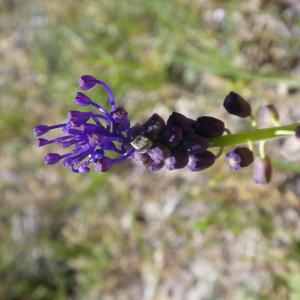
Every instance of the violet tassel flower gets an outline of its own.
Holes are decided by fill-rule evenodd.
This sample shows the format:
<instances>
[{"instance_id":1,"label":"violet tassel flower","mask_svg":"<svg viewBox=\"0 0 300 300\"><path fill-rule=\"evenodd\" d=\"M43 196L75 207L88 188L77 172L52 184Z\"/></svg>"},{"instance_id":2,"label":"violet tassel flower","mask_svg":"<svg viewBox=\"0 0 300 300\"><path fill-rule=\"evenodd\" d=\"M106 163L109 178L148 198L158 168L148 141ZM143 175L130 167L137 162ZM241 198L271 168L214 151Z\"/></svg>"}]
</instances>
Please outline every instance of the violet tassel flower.
<instances>
[{"instance_id":1,"label":"violet tassel flower","mask_svg":"<svg viewBox=\"0 0 300 300\"><path fill-rule=\"evenodd\" d=\"M294 135L300 141L300 123L284 126L278 125L279 114L276 108L270 104L260 109L258 119L253 115L251 106L241 95L231 91L225 98L223 105L228 113L244 118L251 117L251 124L254 129L248 132L233 134L226 127L222 120L209 116L199 116L195 121L177 112L172 112L166 121L155 112L145 123L138 123L131 127L129 116L125 108L117 105L112 91L106 83L90 75L83 75L79 81L79 86L82 91L77 92L74 99L75 104L84 107L91 107L95 111L84 111L72 110L68 112L66 122L50 126L44 124L36 126L33 131L36 138L36 146L41 147L53 144L60 145L62 149L69 149L63 154L53 152L46 155L44 161L46 165L53 165L59 162L64 166L76 173L87 174L93 166L95 172L107 172L116 164L131 158L138 166L150 172L155 172L165 167L169 171L186 168L193 172L199 172L211 167L220 156L227 146L235 146L235 149L226 154L226 160L230 170L238 170L248 166L254 162L253 174L255 182L259 184L265 184L270 182L272 173L271 159L265 155L265 140L277 137ZM109 109L95 102L83 92L100 86L106 91L110 105ZM261 142L259 147L260 157L254 161L254 142ZM62 133L58 136L48 140L44 135L53 130ZM273 128L260 129L256 126L269 126L272 122L277 126ZM244 146L239 146L248 144L251 150Z\"/></svg>"},{"instance_id":2,"label":"violet tassel flower","mask_svg":"<svg viewBox=\"0 0 300 300\"><path fill-rule=\"evenodd\" d=\"M34 128L35 137L39 137L54 129L61 131L65 135L49 140L43 137L37 139L37 145L40 147L51 144L57 144L64 148L71 148L66 154L51 153L45 156L45 165L57 164L60 160L64 166L69 168L74 172L83 174L90 171L90 165L93 166L96 172L105 172L111 169L114 164L121 162L129 158L135 151L131 144L130 134L130 124L127 111L121 107L117 107L114 96L109 86L105 83L90 75L85 75L80 78L79 82L81 90L88 90L99 85L105 90L108 95L110 103L110 111L97 103L93 102L88 96L81 92L78 92L75 97L75 103L81 106L91 106L96 108L97 112L93 112L69 111L66 123L59 124L51 126L43 125L39 125Z\"/></svg>"}]
</instances>

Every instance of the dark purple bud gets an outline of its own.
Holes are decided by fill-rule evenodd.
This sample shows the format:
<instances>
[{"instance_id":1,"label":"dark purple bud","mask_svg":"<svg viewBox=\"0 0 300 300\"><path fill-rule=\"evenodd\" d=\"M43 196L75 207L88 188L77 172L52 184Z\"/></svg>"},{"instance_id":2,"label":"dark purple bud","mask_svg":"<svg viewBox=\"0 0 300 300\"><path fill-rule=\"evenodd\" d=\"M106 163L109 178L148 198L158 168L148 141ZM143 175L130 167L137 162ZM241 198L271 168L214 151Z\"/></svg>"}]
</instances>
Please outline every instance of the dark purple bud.
<instances>
[{"instance_id":1,"label":"dark purple bud","mask_svg":"<svg viewBox=\"0 0 300 300\"><path fill-rule=\"evenodd\" d=\"M166 168L169 170L171 170L183 168L188 164L188 160L189 160L187 151L186 151L183 149L178 148L174 148L171 153L170 157L166 159L165 164L166 162Z\"/></svg>"},{"instance_id":2,"label":"dark purple bud","mask_svg":"<svg viewBox=\"0 0 300 300\"><path fill-rule=\"evenodd\" d=\"M215 156L212 152L206 151L203 153L190 155L189 157L189 161L188 166L191 171L196 172L206 169L213 165L215 161Z\"/></svg>"},{"instance_id":3,"label":"dark purple bud","mask_svg":"<svg viewBox=\"0 0 300 300\"><path fill-rule=\"evenodd\" d=\"M156 141L158 138L162 130L165 126L165 122L162 117L161 118L158 114L154 113L144 124L143 126L144 128L144 135L150 138L152 141Z\"/></svg>"},{"instance_id":4,"label":"dark purple bud","mask_svg":"<svg viewBox=\"0 0 300 300\"><path fill-rule=\"evenodd\" d=\"M298 126L295 131L295 136L300 142L300 126Z\"/></svg>"},{"instance_id":5,"label":"dark purple bud","mask_svg":"<svg viewBox=\"0 0 300 300\"><path fill-rule=\"evenodd\" d=\"M249 165L253 162L254 159L253 152L248 149L249 148L243 147L239 147L230 152L226 155L226 160L228 165L231 170L238 170Z\"/></svg>"},{"instance_id":6,"label":"dark purple bud","mask_svg":"<svg viewBox=\"0 0 300 300\"><path fill-rule=\"evenodd\" d=\"M272 167L271 162L269 157L265 157L264 159L257 157L254 162L253 173L254 181L258 184L266 184L270 182L271 181L272 173Z\"/></svg>"},{"instance_id":7,"label":"dark purple bud","mask_svg":"<svg viewBox=\"0 0 300 300\"><path fill-rule=\"evenodd\" d=\"M72 125L70 126L74 126L78 127L87 122L90 117L90 114L85 112L75 111L69 111L68 114L68 123Z\"/></svg>"},{"instance_id":8,"label":"dark purple bud","mask_svg":"<svg viewBox=\"0 0 300 300\"><path fill-rule=\"evenodd\" d=\"M147 168L151 162L151 158L150 157L147 153L143 153L136 151L135 151L132 156L131 156L133 160L138 166L143 168Z\"/></svg>"},{"instance_id":9,"label":"dark purple bud","mask_svg":"<svg viewBox=\"0 0 300 300\"><path fill-rule=\"evenodd\" d=\"M95 171L99 173L102 172L106 172L112 168L112 160L108 157L102 157L102 158L94 163L94 167Z\"/></svg>"},{"instance_id":10,"label":"dark purple bud","mask_svg":"<svg viewBox=\"0 0 300 300\"><path fill-rule=\"evenodd\" d=\"M104 157L104 152L101 148L101 150L99 149L95 151L91 156L89 160L91 162L95 162L103 157Z\"/></svg>"},{"instance_id":11,"label":"dark purple bud","mask_svg":"<svg viewBox=\"0 0 300 300\"><path fill-rule=\"evenodd\" d=\"M75 97L75 103L81 106L86 106L91 104L92 102L92 101L89 97L82 93L81 92L77 92L76 96Z\"/></svg>"},{"instance_id":12,"label":"dark purple bud","mask_svg":"<svg viewBox=\"0 0 300 300\"><path fill-rule=\"evenodd\" d=\"M224 107L228 113L235 115L239 117L244 118L251 116L252 111L251 108L250 104L242 97L238 94L234 92L230 92L226 97L223 104Z\"/></svg>"},{"instance_id":13,"label":"dark purple bud","mask_svg":"<svg viewBox=\"0 0 300 300\"><path fill-rule=\"evenodd\" d=\"M168 125L166 128L164 128L161 134L160 139L162 141L167 145L170 147L174 147L176 146L182 141L183 137L183 132L179 127L175 126Z\"/></svg>"},{"instance_id":14,"label":"dark purple bud","mask_svg":"<svg viewBox=\"0 0 300 300\"><path fill-rule=\"evenodd\" d=\"M92 88L97 84L98 80L94 77L90 75L85 75L81 76L78 82L80 87L80 89L84 90L88 90Z\"/></svg>"},{"instance_id":15,"label":"dark purple bud","mask_svg":"<svg viewBox=\"0 0 300 300\"><path fill-rule=\"evenodd\" d=\"M55 164L61 159L61 155L60 155L56 153L49 153L49 154L45 156L44 161L45 164L47 165L51 165Z\"/></svg>"},{"instance_id":16,"label":"dark purple bud","mask_svg":"<svg viewBox=\"0 0 300 300\"><path fill-rule=\"evenodd\" d=\"M122 107L118 107L117 109L112 112L111 111L111 115L114 121L117 123L121 124L128 123L128 114L126 110Z\"/></svg>"},{"instance_id":17,"label":"dark purple bud","mask_svg":"<svg viewBox=\"0 0 300 300\"><path fill-rule=\"evenodd\" d=\"M46 125L39 125L37 126L33 129L34 136L35 135L37 137L42 135L48 132L48 131L52 128Z\"/></svg>"},{"instance_id":18,"label":"dark purple bud","mask_svg":"<svg viewBox=\"0 0 300 300\"><path fill-rule=\"evenodd\" d=\"M269 104L261 107L258 112L258 116L257 121L261 128L266 128L272 126L279 121L279 114L275 106L271 104Z\"/></svg>"},{"instance_id":19,"label":"dark purple bud","mask_svg":"<svg viewBox=\"0 0 300 300\"><path fill-rule=\"evenodd\" d=\"M158 162L151 161L148 167L148 169L150 172L154 172L158 171L163 168L164 164L164 161Z\"/></svg>"},{"instance_id":20,"label":"dark purple bud","mask_svg":"<svg viewBox=\"0 0 300 300\"><path fill-rule=\"evenodd\" d=\"M202 153L206 151L208 149L209 145L208 139L204 137L192 133L185 136L183 142L184 147L186 148L190 155L191 154Z\"/></svg>"},{"instance_id":21,"label":"dark purple bud","mask_svg":"<svg viewBox=\"0 0 300 300\"><path fill-rule=\"evenodd\" d=\"M139 135L143 134L144 130L144 127L140 124L139 123L135 124L132 128L131 126L130 131L131 139L133 140Z\"/></svg>"},{"instance_id":22,"label":"dark purple bud","mask_svg":"<svg viewBox=\"0 0 300 300\"><path fill-rule=\"evenodd\" d=\"M160 164L162 162L167 158L170 156L170 151L164 144L160 143L156 143L151 149L147 151L147 152L150 157L156 164Z\"/></svg>"},{"instance_id":23,"label":"dark purple bud","mask_svg":"<svg viewBox=\"0 0 300 300\"><path fill-rule=\"evenodd\" d=\"M175 112L173 112L169 117L167 121L167 125L172 126L176 126L180 128L186 133L194 132L193 131L193 126L195 122L195 121L192 120L179 113Z\"/></svg>"},{"instance_id":24,"label":"dark purple bud","mask_svg":"<svg viewBox=\"0 0 300 300\"><path fill-rule=\"evenodd\" d=\"M63 166L68 167L72 166L72 165L74 162L74 158L72 157L69 157L65 158L62 162Z\"/></svg>"},{"instance_id":25,"label":"dark purple bud","mask_svg":"<svg viewBox=\"0 0 300 300\"><path fill-rule=\"evenodd\" d=\"M203 116L198 118L194 127L197 134L209 138L217 137L223 135L225 129L225 125L224 122L216 118L208 116Z\"/></svg>"}]
</instances>

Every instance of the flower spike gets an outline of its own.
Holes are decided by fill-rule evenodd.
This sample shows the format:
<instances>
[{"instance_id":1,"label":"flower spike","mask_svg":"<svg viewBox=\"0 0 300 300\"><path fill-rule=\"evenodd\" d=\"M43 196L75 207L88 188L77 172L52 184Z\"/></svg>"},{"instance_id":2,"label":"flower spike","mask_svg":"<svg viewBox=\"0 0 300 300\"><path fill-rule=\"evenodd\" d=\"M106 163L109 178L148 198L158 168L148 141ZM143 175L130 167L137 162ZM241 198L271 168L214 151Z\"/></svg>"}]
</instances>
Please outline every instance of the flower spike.
<instances>
[{"instance_id":1,"label":"flower spike","mask_svg":"<svg viewBox=\"0 0 300 300\"><path fill-rule=\"evenodd\" d=\"M252 107L241 95L231 91L225 98L223 105L227 112L242 118L251 117L252 125L256 129L248 132L233 134L225 126L223 121L210 116L201 116L193 120L177 112L173 112L166 121L159 115L155 113L142 124L138 123L131 127L129 115L125 108L117 105L112 91L106 83L90 75L83 75L79 80L80 90L87 91L99 85L106 91L110 104L110 109L105 108L80 91L76 93L74 100L77 105L92 107L95 111L84 112L75 110L68 111L67 122L50 126L46 125L38 125L33 130L38 148L55 143L65 149L70 149L65 154L51 153L45 156L44 161L46 165L53 165L59 162L73 172L80 174L87 174L92 166L97 173L110 171L113 166L130 158L140 167L151 172L155 172L163 168L170 171L186 168L193 172L199 172L211 167L220 156L224 148L228 146L235 146L233 150L227 153L226 161L230 170L239 170L250 165L254 162L253 175L255 182L259 184L265 184L270 182L272 173L271 159L265 153L265 141L272 138L293 135L300 141L300 123L283 126L278 125L279 115L274 105L268 105L261 108L257 120L252 114ZM48 139L43 136L53 129L61 133L57 138ZM254 142L260 142L260 157L254 160ZM271 122L278 127L259 129L255 126L267 126ZM244 144L250 147L239 146Z\"/></svg>"}]
</instances>

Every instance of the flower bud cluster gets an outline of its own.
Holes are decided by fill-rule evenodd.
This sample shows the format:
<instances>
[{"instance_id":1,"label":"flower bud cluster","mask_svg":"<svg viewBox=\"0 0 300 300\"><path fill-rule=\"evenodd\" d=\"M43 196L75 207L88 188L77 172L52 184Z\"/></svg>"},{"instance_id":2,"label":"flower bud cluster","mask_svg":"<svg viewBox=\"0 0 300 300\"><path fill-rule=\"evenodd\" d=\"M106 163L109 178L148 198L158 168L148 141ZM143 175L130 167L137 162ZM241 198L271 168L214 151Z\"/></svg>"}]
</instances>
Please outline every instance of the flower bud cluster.
<instances>
[{"instance_id":1,"label":"flower bud cluster","mask_svg":"<svg viewBox=\"0 0 300 300\"><path fill-rule=\"evenodd\" d=\"M266 141L261 141L259 147L259 155L255 159L252 151L246 147L239 147L230 152L226 155L226 159L228 166L231 170L238 170L244 167L248 166L254 162L253 171L253 177L255 182L259 184L266 184L270 182L272 177L272 165L270 157L265 152L265 145ZM252 117L252 126L258 126L261 128L268 128L274 126L280 126L280 117L276 107L272 104L265 105L259 108L256 119L252 114L252 109L250 104L241 96L231 91L225 98L223 105L227 112L242 118ZM300 127L297 127L294 133L295 137L300 140Z\"/></svg>"},{"instance_id":2,"label":"flower bud cluster","mask_svg":"<svg viewBox=\"0 0 300 300\"><path fill-rule=\"evenodd\" d=\"M173 112L169 117L166 122L162 117L157 114L153 114L143 125L135 125L132 129L133 140L131 143L136 150L132 157L138 166L142 167L151 171L157 171L165 167L169 170L181 169L187 166L192 171L197 172L208 168L214 164L216 157L212 152L208 151L209 145L209 138L217 137L223 135L225 129L225 125L221 120L208 116L199 117L197 120L193 120L177 112Z\"/></svg>"}]
</instances>

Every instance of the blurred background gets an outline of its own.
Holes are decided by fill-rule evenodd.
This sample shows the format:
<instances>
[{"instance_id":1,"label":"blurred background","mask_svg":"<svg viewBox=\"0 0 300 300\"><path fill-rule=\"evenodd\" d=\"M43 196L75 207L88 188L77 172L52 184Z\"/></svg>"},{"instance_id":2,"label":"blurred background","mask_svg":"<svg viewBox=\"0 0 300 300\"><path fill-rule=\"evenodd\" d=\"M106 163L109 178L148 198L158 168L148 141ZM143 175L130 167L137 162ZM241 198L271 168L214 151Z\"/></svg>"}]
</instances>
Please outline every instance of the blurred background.
<instances>
[{"instance_id":1,"label":"blurred background","mask_svg":"<svg viewBox=\"0 0 300 300\"><path fill-rule=\"evenodd\" d=\"M300 299L300 145L292 138L267 144L276 169L271 185L262 186L254 185L251 168L235 172L229 171L221 158L211 169L201 173L194 173L184 170L151 174L137 168L129 161L104 174L75 175L59 165L45 167L42 158L50 149L37 149L31 129L38 124L55 124L64 120L67 111L74 108L73 99L78 88L76 80L83 74L92 74L110 84L118 100L129 111L131 120L143 121L155 111L166 118L173 110L194 118L206 114L223 118L229 128L236 132L249 128L249 123L227 115L222 107L224 96L231 90L238 92L251 102L255 111L264 102L278 105L283 125L300 120L300 1L296 0L207 1L203 0L48 0L1 0L0 5L0 280L0 300L10 299L165 300L193 300ZM95 100L108 104L99 90Z\"/></svg>"}]
</instances>

